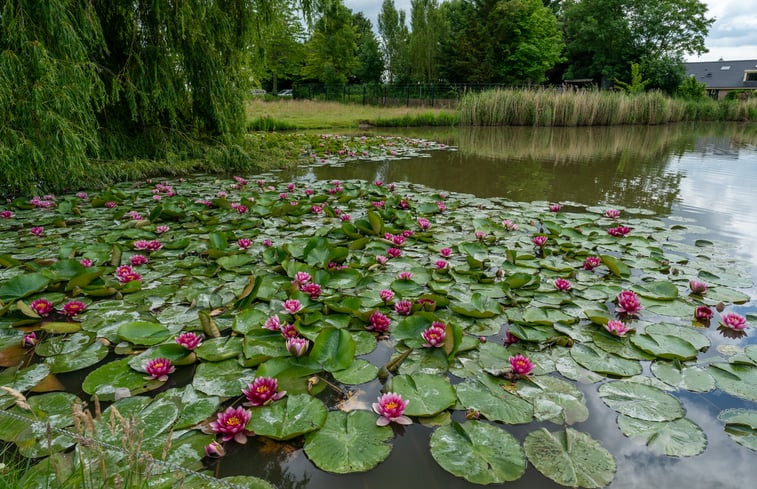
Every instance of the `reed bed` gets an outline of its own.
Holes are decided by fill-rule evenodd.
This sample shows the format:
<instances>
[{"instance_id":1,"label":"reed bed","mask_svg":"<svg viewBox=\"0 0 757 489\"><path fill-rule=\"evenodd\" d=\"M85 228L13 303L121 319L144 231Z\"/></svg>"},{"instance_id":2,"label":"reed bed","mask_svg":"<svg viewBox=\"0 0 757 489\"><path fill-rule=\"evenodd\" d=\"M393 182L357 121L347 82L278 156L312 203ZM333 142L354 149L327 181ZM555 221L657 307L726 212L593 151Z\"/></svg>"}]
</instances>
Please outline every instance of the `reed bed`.
<instances>
[{"instance_id":1,"label":"reed bed","mask_svg":"<svg viewBox=\"0 0 757 489\"><path fill-rule=\"evenodd\" d=\"M460 120L462 125L485 126L580 126L631 125L653 125L685 121L757 121L757 99L716 102L710 99L690 100L671 98L654 91L636 95L604 91L562 90L543 89L527 90L498 89L482 92L465 94L460 103Z\"/></svg>"}]
</instances>

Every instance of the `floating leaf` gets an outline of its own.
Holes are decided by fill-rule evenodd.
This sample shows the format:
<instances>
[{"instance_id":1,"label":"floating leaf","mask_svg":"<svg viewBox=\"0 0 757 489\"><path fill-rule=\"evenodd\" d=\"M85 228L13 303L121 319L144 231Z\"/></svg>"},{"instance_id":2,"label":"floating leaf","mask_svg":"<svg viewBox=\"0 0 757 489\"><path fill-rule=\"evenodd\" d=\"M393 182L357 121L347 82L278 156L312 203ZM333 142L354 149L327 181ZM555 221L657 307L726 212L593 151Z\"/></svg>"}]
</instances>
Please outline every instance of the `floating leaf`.
<instances>
[{"instance_id":1,"label":"floating leaf","mask_svg":"<svg viewBox=\"0 0 757 489\"><path fill-rule=\"evenodd\" d=\"M635 418L648 421L670 421L684 416L684 411L678 399L658 388L627 381L617 381L602 385L599 389L600 396L608 406L622 414Z\"/></svg>"},{"instance_id":2,"label":"floating leaf","mask_svg":"<svg viewBox=\"0 0 757 489\"><path fill-rule=\"evenodd\" d=\"M715 381L707 371L697 367L689 366L683 366L676 362L672 362L654 361L651 366L652 373L660 380L674 387L684 389L695 392L708 392L715 388Z\"/></svg>"},{"instance_id":3,"label":"floating leaf","mask_svg":"<svg viewBox=\"0 0 757 489\"><path fill-rule=\"evenodd\" d=\"M219 362L203 362L197 368L192 383L193 387L199 391L212 396L228 397L239 396L244 388L255 379L255 371L241 367L235 358Z\"/></svg>"},{"instance_id":4,"label":"floating leaf","mask_svg":"<svg viewBox=\"0 0 757 489\"><path fill-rule=\"evenodd\" d=\"M39 273L28 273L13 277L0 285L0 302L9 302L23 298L46 289L50 281L50 279Z\"/></svg>"},{"instance_id":5,"label":"floating leaf","mask_svg":"<svg viewBox=\"0 0 757 489\"><path fill-rule=\"evenodd\" d=\"M96 395L102 400L113 400L116 394L117 389L127 389L130 395L136 395L154 389L163 385L165 383L158 381L145 379L144 373L137 372L129 367L129 358L124 358L103 365L87 375L82 384L82 390L87 393L92 395Z\"/></svg>"},{"instance_id":6,"label":"floating leaf","mask_svg":"<svg viewBox=\"0 0 757 489\"><path fill-rule=\"evenodd\" d=\"M430 444L432 457L445 470L470 482L480 484L502 483L519 479L525 471L526 463L524 452L516 439L505 430L479 421L470 421L461 424L453 421L449 425L440 427L432 434Z\"/></svg>"},{"instance_id":7,"label":"floating leaf","mask_svg":"<svg viewBox=\"0 0 757 489\"><path fill-rule=\"evenodd\" d=\"M404 413L409 416L429 416L434 415L452 406L456 400L455 392L447 378L428 374L421 373L413 375L400 375L392 378L388 390L401 394L404 400L409 401Z\"/></svg>"},{"instance_id":8,"label":"floating leaf","mask_svg":"<svg viewBox=\"0 0 757 489\"><path fill-rule=\"evenodd\" d=\"M354 385L368 382L374 379L378 373L378 367L377 367L371 363L361 359L355 359L347 369L332 372L334 379L341 383Z\"/></svg>"},{"instance_id":9,"label":"floating leaf","mask_svg":"<svg viewBox=\"0 0 757 489\"><path fill-rule=\"evenodd\" d=\"M118 329L118 336L122 339L137 345L154 345L162 342L170 337L170 333L168 329L160 324L146 321L133 321L121 325Z\"/></svg>"},{"instance_id":10,"label":"floating leaf","mask_svg":"<svg viewBox=\"0 0 757 489\"><path fill-rule=\"evenodd\" d=\"M323 330L316 339L310 354L311 358L322 365L328 371L339 371L349 367L353 360L355 352L355 343L348 331L329 327Z\"/></svg>"},{"instance_id":11,"label":"floating leaf","mask_svg":"<svg viewBox=\"0 0 757 489\"><path fill-rule=\"evenodd\" d=\"M340 473L363 472L371 469L387 458L392 448L386 442L391 438L393 433L391 428L387 426L380 427L376 425L377 415L367 411L356 410L349 413L338 411L332 411L328 413L325 423L320 430L307 434L305 440L304 450L309 459L319 468L328 472Z\"/></svg>"},{"instance_id":12,"label":"floating leaf","mask_svg":"<svg viewBox=\"0 0 757 489\"><path fill-rule=\"evenodd\" d=\"M527 401L507 391L500 385L490 385L494 382L483 383L475 380L469 380L455 386L460 403L466 408L476 410L488 419L494 421L499 421L509 424L522 424L531 422L533 418L533 406Z\"/></svg>"},{"instance_id":13,"label":"floating leaf","mask_svg":"<svg viewBox=\"0 0 757 489\"><path fill-rule=\"evenodd\" d=\"M757 451L757 410L751 409L729 409L723 411L718 415L718 419L725 422L725 431L731 438L739 444L753 450Z\"/></svg>"},{"instance_id":14,"label":"floating leaf","mask_svg":"<svg viewBox=\"0 0 757 489\"><path fill-rule=\"evenodd\" d=\"M638 361L625 359L606 352L592 345L582 344L576 344L571 349L571 356L579 365L595 372L612 375L620 377L628 377L640 374L642 371L641 365Z\"/></svg>"},{"instance_id":15,"label":"floating leaf","mask_svg":"<svg viewBox=\"0 0 757 489\"><path fill-rule=\"evenodd\" d=\"M757 402L757 366L744 364L737 364L715 363L709 366L708 371L715 380L720 389L732 395L756 402Z\"/></svg>"},{"instance_id":16,"label":"floating leaf","mask_svg":"<svg viewBox=\"0 0 757 489\"><path fill-rule=\"evenodd\" d=\"M669 456L675 456L686 457L698 455L705 450L707 443L706 436L699 426L686 418L682 418L671 421L648 421L630 417L621 414L618 418L618 425L626 436L644 438L647 445L654 450Z\"/></svg>"},{"instance_id":17,"label":"floating leaf","mask_svg":"<svg viewBox=\"0 0 757 489\"><path fill-rule=\"evenodd\" d=\"M550 432L543 428L529 434L526 438L524 444L525 452L529 460L539 472L559 484L570 487L599 488L608 485L613 479L616 467L613 456L596 441L587 434L568 428L563 431Z\"/></svg>"},{"instance_id":18,"label":"floating leaf","mask_svg":"<svg viewBox=\"0 0 757 489\"><path fill-rule=\"evenodd\" d=\"M258 435L265 436L278 440L287 440L295 437L321 428L326 420L327 410L321 401L307 394L288 395L282 399L266 406L251 408L251 418L248 426Z\"/></svg>"}]
</instances>

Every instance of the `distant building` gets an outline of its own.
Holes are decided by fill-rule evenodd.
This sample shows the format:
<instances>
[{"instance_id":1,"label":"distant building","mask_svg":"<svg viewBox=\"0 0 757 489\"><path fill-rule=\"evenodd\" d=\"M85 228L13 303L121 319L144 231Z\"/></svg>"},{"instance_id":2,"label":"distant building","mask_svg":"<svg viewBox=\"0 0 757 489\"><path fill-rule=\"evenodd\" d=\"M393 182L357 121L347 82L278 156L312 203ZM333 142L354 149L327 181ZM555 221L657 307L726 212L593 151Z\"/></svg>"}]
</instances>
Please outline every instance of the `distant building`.
<instances>
[{"instance_id":1,"label":"distant building","mask_svg":"<svg viewBox=\"0 0 757 489\"><path fill-rule=\"evenodd\" d=\"M720 100L726 97L727 93L736 90L757 90L757 59L736 61L726 61L720 60L711 62L690 62L685 64L688 76L695 76L698 82L705 83L709 95Z\"/></svg>"}]
</instances>

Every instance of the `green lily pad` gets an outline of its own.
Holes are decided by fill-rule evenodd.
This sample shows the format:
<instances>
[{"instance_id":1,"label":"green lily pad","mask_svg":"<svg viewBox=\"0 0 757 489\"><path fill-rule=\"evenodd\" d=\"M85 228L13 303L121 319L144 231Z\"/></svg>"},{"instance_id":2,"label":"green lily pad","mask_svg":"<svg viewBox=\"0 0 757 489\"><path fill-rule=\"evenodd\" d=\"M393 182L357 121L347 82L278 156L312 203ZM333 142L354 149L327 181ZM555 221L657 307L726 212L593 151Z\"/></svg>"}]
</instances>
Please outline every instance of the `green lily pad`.
<instances>
[{"instance_id":1,"label":"green lily pad","mask_svg":"<svg viewBox=\"0 0 757 489\"><path fill-rule=\"evenodd\" d=\"M409 401L404 415L413 416L432 416L452 406L456 400L455 391L447 378L429 374L420 373L412 375L400 375L393 377L387 389L401 395L404 400Z\"/></svg>"},{"instance_id":2,"label":"green lily pad","mask_svg":"<svg viewBox=\"0 0 757 489\"><path fill-rule=\"evenodd\" d=\"M684 411L678 399L658 388L628 381L617 381L602 385L599 389L600 396L608 406L622 414L635 418L648 421L670 421L680 418L684 415Z\"/></svg>"},{"instance_id":3,"label":"green lily pad","mask_svg":"<svg viewBox=\"0 0 757 489\"><path fill-rule=\"evenodd\" d=\"M534 417L538 420L548 420L560 424L566 424L570 425L585 421L590 416L582 392L574 385L556 377L545 375L531 377L529 382L520 382L518 386L518 393L533 405ZM529 388L529 384L536 385L538 389Z\"/></svg>"},{"instance_id":4,"label":"green lily pad","mask_svg":"<svg viewBox=\"0 0 757 489\"><path fill-rule=\"evenodd\" d=\"M242 389L247 387L248 384L253 382L256 373L250 369L245 369L238 363L236 359L229 359L219 362L202 362L196 369L192 384L195 389L208 395L223 397L232 397L241 395Z\"/></svg>"},{"instance_id":5,"label":"green lily pad","mask_svg":"<svg viewBox=\"0 0 757 489\"><path fill-rule=\"evenodd\" d=\"M503 422L509 424L522 424L532 422L534 409L531 403L505 390L499 385L494 382L483 383L475 380L468 380L456 386L457 396L464 407L478 411L489 420Z\"/></svg>"},{"instance_id":6,"label":"green lily pad","mask_svg":"<svg viewBox=\"0 0 757 489\"><path fill-rule=\"evenodd\" d=\"M648 446L654 450L669 456L690 457L701 453L706 449L707 441L706 436L700 427L693 422L685 418L681 418L671 421L648 421L630 417L621 414L618 418L618 425L626 436L643 438Z\"/></svg>"},{"instance_id":7,"label":"green lily pad","mask_svg":"<svg viewBox=\"0 0 757 489\"><path fill-rule=\"evenodd\" d=\"M595 372L605 374L621 377L629 377L640 374L642 370L640 363L637 361L624 358L606 352L590 344L576 344L571 349L571 357L581 366Z\"/></svg>"},{"instance_id":8,"label":"green lily pad","mask_svg":"<svg viewBox=\"0 0 757 489\"><path fill-rule=\"evenodd\" d=\"M37 458L67 449L76 442L72 437L52 431L48 440L47 423L53 428L64 428L73 425L72 404L80 399L72 393L54 392L32 397L27 401L32 411L23 410L17 407L12 408L10 412L42 423L38 425L23 423L9 417L0 416L0 440L14 442L18 448L20 454L29 458Z\"/></svg>"},{"instance_id":9,"label":"green lily pad","mask_svg":"<svg viewBox=\"0 0 757 489\"><path fill-rule=\"evenodd\" d=\"M162 386L163 382L155 380L149 380L145 378L144 373L138 372L129 367L130 358L125 358L102 365L87 375L82 384L83 391L92 395L96 395L102 400L112 400L116 397L117 390L127 390L126 395L136 395Z\"/></svg>"},{"instance_id":10,"label":"green lily pad","mask_svg":"<svg viewBox=\"0 0 757 489\"><path fill-rule=\"evenodd\" d=\"M348 331L330 327L324 329L315 340L313 347L310 354L310 358L321 364L329 372L343 370L349 367L354 358L355 350L355 343Z\"/></svg>"},{"instance_id":11,"label":"green lily pad","mask_svg":"<svg viewBox=\"0 0 757 489\"><path fill-rule=\"evenodd\" d=\"M375 365L362 359L355 359L347 369L331 372L335 380L344 384L355 385L368 382L376 378L379 370Z\"/></svg>"},{"instance_id":12,"label":"green lily pad","mask_svg":"<svg viewBox=\"0 0 757 489\"><path fill-rule=\"evenodd\" d=\"M287 440L318 429L322 427L326 420L327 410L321 401L307 394L288 395L281 400L265 406L251 408L251 419L248 425L257 435L265 436L278 440Z\"/></svg>"},{"instance_id":13,"label":"green lily pad","mask_svg":"<svg viewBox=\"0 0 757 489\"><path fill-rule=\"evenodd\" d=\"M736 364L714 363L709 366L708 371L715 380L718 387L725 392L738 397L749 400L753 402L757 402L757 366L744 364Z\"/></svg>"},{"instance_id":14,"label":"green lily pad","mask_svg":"<svg viewBox=\"0 0 757 489\"><path fill-rule=\"evenodd\" d=\"M371 469L387 458L391 450L390 444L385 443L391 438L393 433L391 428L387 426L380 427L376 425L377 416L371 412L358 410L347 413L336 411L329 412L325 422L321 429L307 434L305 440L304 450L309 459L318 467L326 472L342 473L363 472Z\"/></svg>"},{"instance_id":15,"label":"green lily pad","mask_svg":"<svg viewBox=\"0 0 757 489\"><path fill-rule=\"evenodd\" d=\"M725 423L725 431L731 438L739 444L757 452L757 410L751 409L729 409L722 411L717 418Z\"/></svg>"},{"instance_id":16,"label":"green lily pad","mask_svg":"<svg viewBox=\"0 0 757 489\"><path fill-rule=\"evenodd\" d=\"M28 273L13 277L0 285L0 302L8 302L18 300L46 289L51 280L40 273Z\"/></svg>"},{"instance_id":17,"label":"green lily pad","mask_svg":"<svg viewBox=\"0 0 757 489\"><path fill-rule=\"evenodd\" d=\"M519 479L525 473L526 463L524 452L516 439L505 430L479 421L470 421L461 424L453 421L449 425L440 427L432 434L430 444L432 457L445 470L472 483L481 484L502 483Z\"/></svg>"},{"instance_id":18,"label":"green lily pad","mask_svg":"<svg viewBox=\"0 0 757 489\"><path fill-rule=\"evenodd\" d=\"M715 382L711 375L705 370L694 366L683 366L676 362L672 362L654 361L651 366L651 370L655 377L668 384L674 387L684 389L695 392L709 392L715 388Z\"/></svg>"},{"instance_id":19,"label":"green lily pad","mask_svg":"<svg viewBox=\"0 0 757 489\"><path fill-rule=\"evenodd\" d=\"M95 341L79 350L63 353L46 358L45 362L50 368L50 373L59 373L70 372L86 368L96 364L102 360L107 356L109 350L104 344L99 341Z\"/></svg>"},{"instance_id":20,"label":"green lily pad","mask_svg":"<svg viewBox=\"0 0 757 489\"><path fill-rule=\"evenodd\" d=\"M142 345L151 346L162 342L170 337L170 331L164 326L157 323L145 321L133 321L121 325L118 329L118 336L123 340L128 341L136 345Z\"/></svg>"},{"instance_id":21,"label":"green lily pad","mask_svg":"<svg viewBox=\"0 0 757 489\"><path fill-rule=\"evenodd\" d=\"M529 434L526 438L524 444L525 452L529 460L539 472L559 484L570 487L599 488L608 485L613 479L616 468L614 457L596 441L586 434L567 427L564 431L550 432L543 428Z\"/></svg>"},{"instance_id":22,"label":"green lily pad","mask_svg":"<svg viewBox=\"0 0 757 489\"><path fill-rule=\"evenodd\" d=\"M8 368L0 372L0 385L9 387L18 391L23 392L31 389L37 385L50 374L50 370L48 366L44 364L36 364L22 369L12 368ZM13 397L6 391L0 389L0 408L6 408L14 403Z\"/></svg>"}]
</instances>

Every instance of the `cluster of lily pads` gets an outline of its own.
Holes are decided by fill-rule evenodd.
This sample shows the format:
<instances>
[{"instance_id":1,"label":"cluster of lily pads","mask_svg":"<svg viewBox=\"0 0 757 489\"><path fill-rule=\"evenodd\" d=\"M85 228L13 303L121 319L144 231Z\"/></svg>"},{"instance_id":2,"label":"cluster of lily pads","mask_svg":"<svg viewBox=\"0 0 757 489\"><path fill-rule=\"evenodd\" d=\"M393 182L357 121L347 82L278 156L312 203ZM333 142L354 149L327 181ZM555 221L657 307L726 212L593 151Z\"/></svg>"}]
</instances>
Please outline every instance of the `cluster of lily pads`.
<instances>
[{"instance_id":1,"label":"cluster of lily pads","mask_svg":"<svg viewBox=\"0 0 757 489\"><path fill-rule=\"evenodd\" d=\"M433 150L443 150L449 148L445 144L417 138L374 135L353 136L330 134L289 134L282 136L292 139L303 148L303 154L310 158L317 163L331 163L355 159L365 160L417 156L424 156L424 151Z\"/></svg>"},{"instance_id":2,"label":"cluster of lily pads","mask_svg":"<svg viewBox=\"0 0 757 489\"><path fill-rule=\"evenodd\" d=\"M56 377L77 371L87 372L80 391L110 404L100 422L113 414L139 419L146 452L194 470L252 436L299 443L310 460L326 472L345 473L369 470L389 456L395 426L418 422L431 427L430 453L442 468L475 484L501 483L521 478L528 462L562 486L601 487L613 481L615 458L588 434L570 427L590 416L578 383L600 383L599 396L618 413L619 429L669 456L693 456L705 450L705 434L686 414L674 391L706 392L715 389L757 403L757 345L698 364L699 354L711 346L702 329L716 326L731 339L748 334L748 321L731 307L750 298L732 287L748 287L752 281L712 241L686 242L687 233L699 231L682 223L670 226L643 210L519 203L443 192L413 184L351 181L285 182L269 176L257 179L199 177L188 181L126 184L96 193L13 200L0 215L0 363L0 408L63 428L72 426L71 405L81 399L63 391ZM0 439L16 443L21 454L34 458L68 450L76 441L17 424L0 416ZM756 410L741 409L720 414L727 431L737 442L757 450ZM555 423L555 429L535 428L521 444L504 426L539 421ZM377 398L355 400L357 385L379 381L384 393ZM115 443L115 435L103 427L95 435ZM644 362L650 363L653 377L641 376Z\"/></svg>"}]
</instances>

